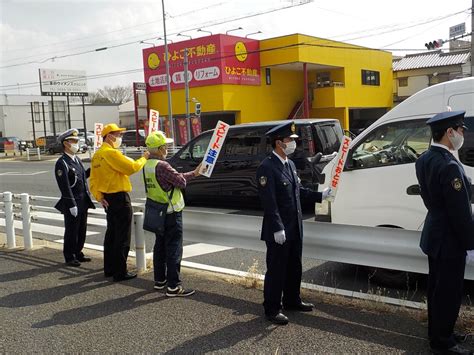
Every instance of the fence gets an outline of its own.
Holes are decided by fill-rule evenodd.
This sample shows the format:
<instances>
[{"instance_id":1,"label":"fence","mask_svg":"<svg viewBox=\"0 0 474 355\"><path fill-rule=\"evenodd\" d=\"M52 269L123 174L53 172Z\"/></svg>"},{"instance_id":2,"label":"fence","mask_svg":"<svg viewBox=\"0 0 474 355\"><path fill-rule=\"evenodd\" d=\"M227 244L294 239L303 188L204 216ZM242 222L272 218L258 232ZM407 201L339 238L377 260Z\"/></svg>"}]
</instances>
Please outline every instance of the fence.
<instances>
[{"instance_id":1,"label":"fence","mask_svg":"<svg viewBox=\"0 0 474 355\"><path fill-rule=\"evenodd\" d=\"M428 269L427 259L418 247L420 232L399 229L381 228L334 224L322 222L304 221L304 229L305 233L303 255L314 259L399 270L410 272L427 273ZM212 244L258 251L265 251L264 243L260 241L260 233L262 218L258 216L249 216L189 209L184 209L184 236L187 241ZM31 197L26 194L17 195L6 191L2 195L5 214L5 223L8 248L16 248L15 238L14 217L22 220L23 233L25 248L29 249L33 246L31 228L32 210L45 210L52 211L52 207L31 206L29 201L43 199L57 201L52 197ZM143 205L135 206L133 231L134 237L137 268L145 271L146 265L145 237L147 232L143 231ZM474 264L469 264L466 268L465 279L474 280ZM103 214L102 211L90 211L90 214ZM14 203L15 199L21 203ZM21 210L21 214L14 213Z\"/></svg>"}]
</instances>

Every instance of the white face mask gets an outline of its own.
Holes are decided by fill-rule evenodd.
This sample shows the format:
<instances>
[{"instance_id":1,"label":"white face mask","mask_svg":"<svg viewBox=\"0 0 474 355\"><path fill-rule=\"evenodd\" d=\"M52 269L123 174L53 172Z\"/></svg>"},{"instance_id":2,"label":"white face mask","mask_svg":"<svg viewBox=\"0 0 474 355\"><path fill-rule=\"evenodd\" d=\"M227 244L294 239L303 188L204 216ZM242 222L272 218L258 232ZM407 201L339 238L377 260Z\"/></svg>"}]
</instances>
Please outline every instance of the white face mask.
<instances>
[{"instance_id":1,"label":"white face mask","mask_svg":"<svg viewBox=\"0 0 474 355\"><path fill-rule=\"evenodd\" d=\"M283 144L287 145L286 146L283 150L286 156L290 155L295 151L296 147L296 143L295 141L291 141Z\"/></svg>"},{"instance_id":2,"label":"white face mask","mask_svg":"<svg viewBox=\"0 0 474 355\"><path fill-rule=\"evenodd\" d=\"M73 143L71 144L70 144L69 148L73 154L76 154L78 152L79 148L79 144L77 143Z\"/></svg>"},{"instance_id":3,"label":"white face mask","mask_svg":"<svg viewBox=\"0 0 474 355\"><path fill-rule=\"evenodd\" d=\"M112 144L113 144L114 149L115 148L119 148L121 146L122 142L122 137L114 137L115 139Z\"/></svg>"},{"instance_id":4,"label":"white face mask","mask_svg":"<svg viewBox=\"0 0 474 355\"><path fill-rule=\"evenodd\" d=\"M464 142L464 136L453 129L453 136L449 136L448 134L448 139L449 139L452 145L454 150L459 150L462 146Z\"/></svg>"}]
</instances>

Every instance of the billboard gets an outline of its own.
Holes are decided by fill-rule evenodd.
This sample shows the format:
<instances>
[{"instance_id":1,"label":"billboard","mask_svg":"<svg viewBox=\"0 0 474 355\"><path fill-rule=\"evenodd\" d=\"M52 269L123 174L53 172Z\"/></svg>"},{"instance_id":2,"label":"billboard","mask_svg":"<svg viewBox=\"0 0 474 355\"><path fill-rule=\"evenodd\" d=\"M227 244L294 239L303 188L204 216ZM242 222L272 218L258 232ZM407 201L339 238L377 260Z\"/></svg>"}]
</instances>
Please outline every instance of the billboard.
<instances>
[{"instance_id":1,"label":"billboard","mask_svg":"<svg viewBox=\"0 0 474 355\"><path fill-rule=\"evenodd\" d=\"M39 69L40 83L41 95L66 96L87 96L88 94L87 87L86 72L77 70L67 70L45 69Z\"/></svg>"},{"instance_id":2,"label":"billboard","mask_svg":"<svg viewBox=\"0 0 474 355\"><path fill-rule=\"evenodd\" d=\"M188 48L188 78L189 86L193 87L222 84L253 85L260 85L260 66L259 41L241 37L218 34L180 42L168 44L169 58L170 82L172 90L184 88L184 50ZM147 86L147 92L165 91L167 86L165 63L165 45L157 47L143 49L143 61L145 82Z\"/></svg>"}]
</instances>

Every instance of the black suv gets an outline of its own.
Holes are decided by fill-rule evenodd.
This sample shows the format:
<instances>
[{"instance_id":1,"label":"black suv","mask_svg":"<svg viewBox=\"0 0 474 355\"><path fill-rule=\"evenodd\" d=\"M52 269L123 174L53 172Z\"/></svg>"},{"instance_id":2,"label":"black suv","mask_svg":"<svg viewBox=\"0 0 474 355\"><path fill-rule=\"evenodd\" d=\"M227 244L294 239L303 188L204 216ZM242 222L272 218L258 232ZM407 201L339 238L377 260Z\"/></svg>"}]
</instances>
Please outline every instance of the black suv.
<instances>
[{"instance_id":1,"label":"black suv","mask_svg":"<svg viewBox=\"0 0 474 355\"><path fill-rule=\"evenodd\" d=\"M264 122L231 126L213 171L211 178L200 176L189 181L185 191L185 196L187 203L202 204L216 203L238 205L248 207L259 207L259 202L256 179L256 171L260 163L272 150L270 140L264 134L273 127L289 121L270 121ZM296 166L303 185L315 189L319 183L323 183L325 178L321 172L328 161L332 159L339 149L343 134L339 121L335 119L299 119L295 121L298 136L296 150L290 157ZM193 170L202 161L208 146L213 130L202 133L184 146L174 155L168 159L169 163L180 172L187 172Z\"/></svg>"}]
</instances>

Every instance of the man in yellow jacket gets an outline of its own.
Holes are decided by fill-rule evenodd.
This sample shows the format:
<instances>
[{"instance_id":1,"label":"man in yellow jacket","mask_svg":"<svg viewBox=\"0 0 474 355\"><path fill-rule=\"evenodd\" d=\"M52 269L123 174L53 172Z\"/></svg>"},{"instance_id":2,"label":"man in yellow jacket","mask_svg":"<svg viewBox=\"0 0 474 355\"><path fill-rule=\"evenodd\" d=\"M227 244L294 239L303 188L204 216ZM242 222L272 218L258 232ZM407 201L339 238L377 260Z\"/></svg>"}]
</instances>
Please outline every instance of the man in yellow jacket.
<instances>
[{"instance_id":1,"label":"man in yellow jacket","mask_svg":"<svg viewBox=\"0 0 474 355\"><path fill-rule=\"evenodd\" d=\"M91 162L90 189L96 200L100 202L106 211L107 219L107 228L104 241L104 273L107 278L113 276L114 281L130 280L138 275L127 271L127 258L130 247L132 218L133 214L129 193L132 189L129 176L141 170L149 157L149 152L145 151L142 157L135 161L125 156L117 149L121 145L124 128L120 128L114 123L105 125L102 131L103 143L94 155Z\"/></svg>"}]
</instances>

